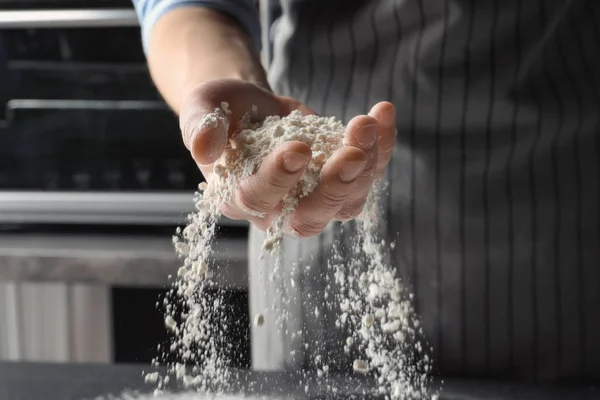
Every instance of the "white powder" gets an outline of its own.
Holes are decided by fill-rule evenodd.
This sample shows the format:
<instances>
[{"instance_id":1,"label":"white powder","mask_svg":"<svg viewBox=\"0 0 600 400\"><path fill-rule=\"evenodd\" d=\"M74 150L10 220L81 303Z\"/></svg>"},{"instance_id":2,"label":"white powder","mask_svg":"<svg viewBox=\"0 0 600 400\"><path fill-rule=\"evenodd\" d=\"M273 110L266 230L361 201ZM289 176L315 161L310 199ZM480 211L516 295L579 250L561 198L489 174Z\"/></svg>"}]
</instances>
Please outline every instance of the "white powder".
<instances>
[{"instance_id":1,"label":"white powder","mask_svg":"<svg viewBox=\"0 0 600 400\"><path fill-rule=\"evenodd\" d=\"M264 244L264 251L273 252L277 250L283 238L283 224L295 208L300 200L314 190L320 179L320 172L325 162L334 152L342 146L344 129L344 125L332 118L324 118L316 116L302 116L300 112L296 111L286 117L282 118L275 116L269 117L261 124L256 124L248 129L243 129L231 142L231 149L225 153L217 163L215 167L217 179L212 179L206 190L205 194L212 197L219 203L228 201L232 195L232 189L238 186L239 181L255 173L264 158L271 153L279 146L286 142L297 141L308 144L312 151L312 158L298 182L282 200L283 204L282 212L275 222L267 231L267 237ZM257 216L264 217L262 213L251 210L245 210Z\"/></svg>"},{"instance_id":2,"label":"white powder","mask_svg":"<svg viewBox=\"0 0 600 400\"><path fill-rule=\"evenodd\" d=\"M145 383L155 383L158 381L159 377L159 373L157 372L152 372L154 373L149 373L145 375Z\"/></svg>"},{"instance_id":3,"label":"white powder","mask_svg":"<svg viewBox=\"0 0 600 400\"><path fill-rule=\"evenodd\" d=\"M254 325L257 326L262 326L264 323L264 315L262 314L257 314L254 318Z\"/></svg>"},{"instance_id":4,"label":"white powder","mask_svg":"<svg viewBox=\"0 0 600 400\"><path fill-rule=\"evenodd\" d=\"M325 162L343 143L344 125L334 119L315 116L303 116L297 111L286 117L269 117L261 124L249 124L250 118L246 118L240 133L230 140L230 145L214 165L213 174L208 183L201 183L195 201L197 211L189 216L189 225L174 238L175 248L183 260L174 289L175 299L165 302L167 315L165 322L177 335L170 349L195 368L187 369L181 364L171 365L171 372L188 386L196 386L200 391L227 390L230 360L226 359L224 350L232 346L227 340L230 315L225 308L217 286L213 280L212 245L221 205L230 201L241 180L255 173L265 157L281 144L291 141L300 141L310 145L313 156L300 180L283 199L282 213L267 230L263 251L278 255L276 263L281 263L283 227L300 200L312 192L319 183L321 170ZM357 235L351 250L353 256L348 258L334 257L328 261L328 268L334 269L335 281L339 290L337 296L328 299L339 304L340 314L336 326L348 332L344 351L362 354L353 364L353 370L362 373L374 373L379 383L379 391L391 399L411 400L426 398L429 366L425 357L417 360L411 358L413 344L405 338L414 339L419 332L413 316L413 310L394 269L384 260L388 249L379 237L379 184L374 186L364 211L357 220ZM216 126L220 121L227 127L225 115L230 111L225 103L203 119L207 127ZM179 327L173 317L177 301L184 303L184 311L179 313ZM261 326L264 322L264 316L259 314L254 317L254 325ZM321 365L317 376L324 376L328 370L328 365ZM246 210L254 215L263 216L258 211ZM276 265L270 279L279 273ZM313 312L318 317L321 313L317 307ZM162 380L158 378L158 391L162 386Z\"/></svg>"},{"instance_id":5,"label":"white powder","mask_svg":"<svg viewBox=\"0 0 600 400\"><path fill-rule=\"evenodd\" d=\"M364 374L369 372L369 368L368 364L364 361L360 359L356 359L353 363L353 369L355 372L362 373Z\"/></svg>"},{"instance_id":6,"label":"white powder","mask_svg":"<svg viewBox=\"0 0 600 400\"><path fill-rule=\"evenodd\" d=\"M165 319L165 326L170 330L175 331L177 327L176 321L171 316L167 315Z\"/></svg>"},{"instance_id":7,"label":"white powder","mask_svg":"<svg viewBox=\"0 0 600 400\"><path fill-rule=\"evenodd\" d=\"M95 400L294 400L294 398L282 396L266 396L262 397L245 395L240 393L236 395L224 394L216 396L212 395L200 395L194 392L184 393L162 393L162 391L157 391L152 395L142 395L134 393L127 393L123 394L118 397L110 396L97 397Z\"/></svg>"},{"instance_id":8,"label":"white powder","mask_svg":"<svg viewBox=\"0 0 600 400\"><path fill-rule=\"evenodd\" d=\"M372 314L368 314L364 316L363 315L362 321L363 325L368 328L372 326L373 324L375 319L373 315Z\"/></svg>"}]
</instances>

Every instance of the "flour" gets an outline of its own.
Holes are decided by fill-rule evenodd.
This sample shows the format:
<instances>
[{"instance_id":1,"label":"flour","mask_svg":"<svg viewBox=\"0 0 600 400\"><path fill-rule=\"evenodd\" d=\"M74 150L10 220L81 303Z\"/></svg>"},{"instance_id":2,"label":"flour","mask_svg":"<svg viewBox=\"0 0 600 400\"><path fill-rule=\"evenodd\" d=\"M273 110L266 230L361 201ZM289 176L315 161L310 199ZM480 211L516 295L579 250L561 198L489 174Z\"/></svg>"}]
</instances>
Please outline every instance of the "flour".
<instances>
[{"instance_id":1,"label":"flour","mask_svg":"<svg viewBox=\"0 0 600 400\"><path fill-rule=\"evenodd\" d=\"M221 205L231 201L240 182L256 172L264 158L285 142L300 141L310 146L313 156L298 182L283 199L281 212L267 230L262 252L276 254L276 264L281 263L284 229L297 204L319 185L321 170L327 159L343 145L344 125L332 118L302 115L296 111L286 117L268 116L263 123L250 123L252 115L245 118L237 135L230 139L230 145L214 165L213 174L207 183L200 183L195 199L196 212L188 216L189 224L174 237L175 249L183 261L173 291L174 299L165 302L167 316L164 324L177 334L170 348L184 363L170 366L171 373L187 386L192 386L201 391L227 391L230 362L223 351L233 345L226 340L231 316L221 300L218 287L212 279L214 271L212 247ZM413 358L416 336L420 332L411 304L411 299L385 257L390 247L379 235L380 220L379 205L380 185L376 184L369 197L365 209L356 221L358 234L351 249L353 256L348 259L333 256L327 266L334 271L338 294L327 301L337 301L340 310L337 326L348 333L344 348L347 353L360 354L351 367L358 373L375 375L379 386L379 392L394 400L409 400L424 399L427 395L429 358ZM205 127L215 127L221 122L226 127L229 107L224 104L204 118ZM263 325L266 316L259 314L253 318L257 328ZM325 377L330 367L321 364L317 376ZM265 215L255 210L245 210L259 218ZM277 266L267 279L273 280L279 272ZM164 378L158 378L158 394L164 383ZM177 302L183 303L184 311L176 311ZM319 317L320 309L314 309L314 315ZM302 331L290 333L294 337Z\"/></svg>"},{"instance_id":2,"label":"flour","mask_svg":"<svg viewBox=\"0 0 600 400\"><path fill-rule=\"evenodd\" d=\"M264 323L264 315L262 314L257 314L254 318L254 325L257 326L262 326Z\"/></svg>"},{"instance_id":3,"label":"flour","mask_svg":"<svg viewBox=\"0 0 600 400\"><path fill-rule=\"evenodd\" d=\"M97 398L94 400L294 400L294 398L282 396L279 397L275 396L251 396L242 394L234 395L225 395L225 394L217 396L210 395L204 396L198 394L198 393L191 392L189 393L156 393L152 395L142 395L134 393L120 395L118 398L113 396L106 396Z\"/></svg>"},{"instance_id":4,"label":"flour","mask_svg":"<svg viewBox=\"0 0 600 400\"><path fill-rule=\"evenodd\" d=\"M302 116L300 112L296 111L286 117L282 118L275 116L267 117L262 124L256 124L248 129L244 129L235 137L231 141L231 150L224 155L217 163L220 172L214 186L221 189L216 194L224 201L232 197L231 188L237 187L239 181L255 173L264 158L285 142L296 141L305 143L311 147L312 153L312 158L297 183L282 200L283 205L281 213L274 223L267 231L267 237L264 243L264 250L271 253L277 250L283 238L283 230L284 224L295 208L300 200L314 190L320 179L320 172L327 159L338 149L342 146L344 125L332 118L324 118L316 116ZM251 210L245 210L256 216L265 217L261 213Z\"/></svg>"},{"instance_id":5,"label":"flour","mask_svg":"<svg viewBox=\"0 0 600 400\"><path fill-rule=\"evenodd\" d=\"M353 363L353 370L356 372L360 373L365 374L369 372L369 367L368 363L360 359L356 359Z\"/></svg>"}]
</instances>

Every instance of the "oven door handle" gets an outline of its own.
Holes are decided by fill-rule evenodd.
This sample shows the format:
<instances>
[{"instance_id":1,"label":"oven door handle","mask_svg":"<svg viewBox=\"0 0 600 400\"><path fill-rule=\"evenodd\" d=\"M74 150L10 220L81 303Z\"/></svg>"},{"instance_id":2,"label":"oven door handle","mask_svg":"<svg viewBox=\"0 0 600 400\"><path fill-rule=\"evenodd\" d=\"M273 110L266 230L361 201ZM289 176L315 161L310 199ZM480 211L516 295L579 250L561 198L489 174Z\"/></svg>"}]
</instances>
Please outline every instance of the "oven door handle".
<instances>
[{"instance_id":1,"label":"oven door handle","mask_svg":"<svg viewBox=\"0 0 600 400\"><path fill-rule=\"evenodd\" d=\"M139 26L138 19L134 9L74 9L52 10L32 10L0 11L0 29L55 28L82 28L105 27L130 27Z\"/></svg>"},{"instance_id":2,"label":"oven door handle","mask_svg":"<svg viewBox=\"0 0 600 400\"><path fill-rule=\"evenodd\" d=\"M86 224L125 225L129 224L138 225L161 225L186 224L187 215L195 211L192 191L186 192L82 192L22 191L0 191L0 224ZM244 221L238 221L222 218L219 225L233 227L247 227L248 223Z\"/></svg>"}]
</instances>

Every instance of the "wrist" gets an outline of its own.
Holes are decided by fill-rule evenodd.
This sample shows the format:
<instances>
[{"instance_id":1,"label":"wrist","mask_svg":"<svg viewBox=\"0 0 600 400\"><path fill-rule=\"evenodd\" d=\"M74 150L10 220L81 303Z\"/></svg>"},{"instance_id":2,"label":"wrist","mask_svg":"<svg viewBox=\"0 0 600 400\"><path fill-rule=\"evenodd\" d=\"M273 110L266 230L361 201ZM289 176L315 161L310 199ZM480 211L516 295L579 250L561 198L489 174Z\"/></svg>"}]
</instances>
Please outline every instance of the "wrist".
<instances>
[{"instance_id":1,"label":"wrist","mask_svg":"<svg viewBox=\"0 0 600 400\"><path fill-rule=\"evenodd\" d=\"M150 37L148 59L153 79L164 98L175 112L179 113L182 100L197 86L213 80L232 79L249 82L268 88L266 75L260 61L260 56L250 35L233 19L219 12L199 7L188 7L173 10L163 16L156 24Z\"/></svg>"},{"instance_id":2,"label":"wrist","mask_svg":"<svg viewBox=\"0 0 600 400\"><path fill-rule=\"evenodd\" d=\"M211 54L205 58L196 51L197 47L195 38L196 34L190 31L191 38L187 41L186 58L183 70L183 79L185 91L192 90L197 86L210 81L227 79L249 82L270 90L267 80L265 71L260 62L260 58L250 37L245 34L234 33L222 36L211 44L206 46L205 54Z\"/></svg>"}]
</instances>

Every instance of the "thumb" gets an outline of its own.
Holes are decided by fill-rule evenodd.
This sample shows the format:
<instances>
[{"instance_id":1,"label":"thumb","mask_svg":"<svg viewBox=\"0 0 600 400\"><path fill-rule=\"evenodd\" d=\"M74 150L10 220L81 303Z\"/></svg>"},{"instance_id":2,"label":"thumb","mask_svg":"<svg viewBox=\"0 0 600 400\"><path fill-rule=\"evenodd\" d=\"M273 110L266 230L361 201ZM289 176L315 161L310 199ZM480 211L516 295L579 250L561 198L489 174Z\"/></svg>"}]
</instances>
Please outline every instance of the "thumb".
<instances>
[{"instance_id":1,"label":"thumb","mask_svg":"<svg viewBox=\"0 0 600 400\"><path fill-rule=\"evenodd\" d=\"M196 163L200 165L208 165L214 163L220 156L226 147L228 140L228 121L226 113L220 107L210 111L206 110L200 110L194 107L183 107L180 117L180 127L184 143L191 154Z\"/></svg>"}]
</instances>

